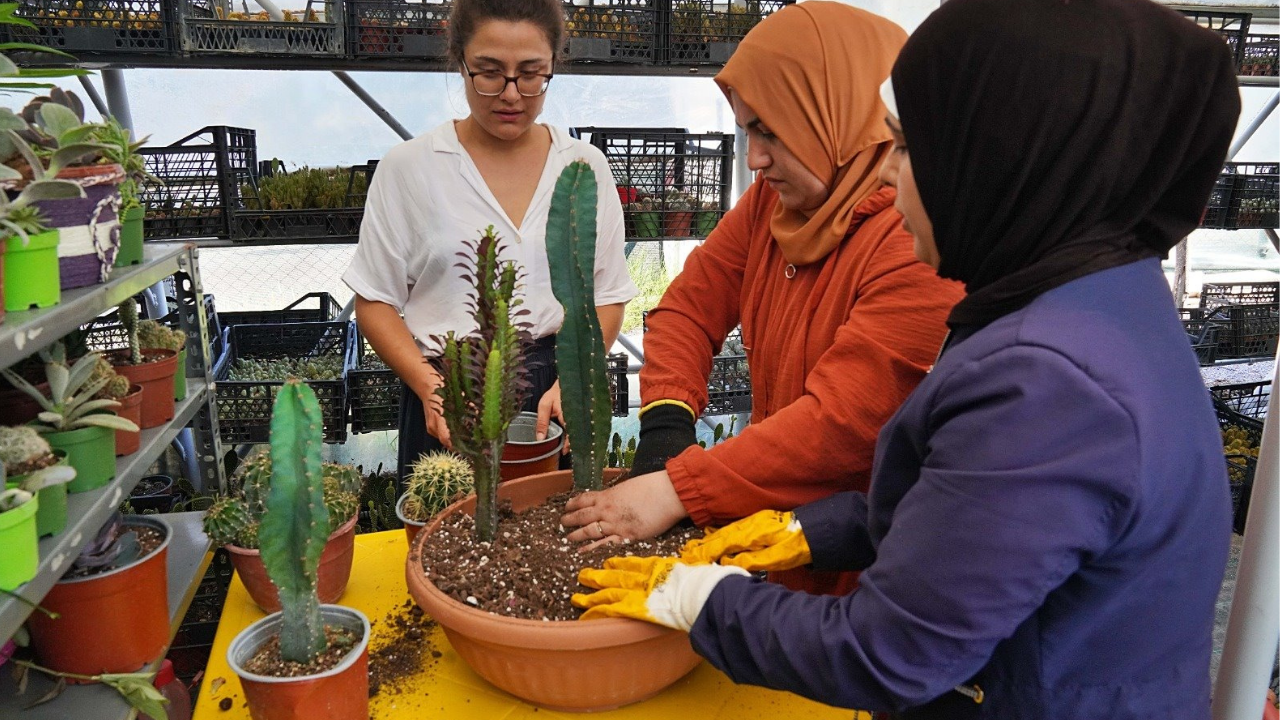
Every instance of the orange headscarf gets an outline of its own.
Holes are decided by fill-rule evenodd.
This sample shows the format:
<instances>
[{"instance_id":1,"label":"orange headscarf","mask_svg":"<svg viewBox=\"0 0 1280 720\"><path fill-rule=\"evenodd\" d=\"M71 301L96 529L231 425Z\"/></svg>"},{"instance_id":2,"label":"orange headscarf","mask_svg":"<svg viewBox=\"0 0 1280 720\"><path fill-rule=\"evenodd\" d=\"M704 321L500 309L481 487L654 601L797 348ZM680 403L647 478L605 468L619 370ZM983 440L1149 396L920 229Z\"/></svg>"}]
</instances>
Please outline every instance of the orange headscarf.
<instances>
[{"instance_id":1,"label":"orange headscarf","mask_svg":"<svg viewBox=\"0 0 1280 720\"><path fill-rule=\"evenodd\" d=\"M839 245L848 233L856 207L881 186L877 172L891 149L892 138L885 123L886 109L878 93L908 35L899 26L880 16L836 2L812 0L780 9L750 31L715 80L727 96L731 87L808 170L825 182L832 195L810 216L776 205L771 221L771 231L787 261L800 266L821 260Z\"/></svg>"}]
</instances>

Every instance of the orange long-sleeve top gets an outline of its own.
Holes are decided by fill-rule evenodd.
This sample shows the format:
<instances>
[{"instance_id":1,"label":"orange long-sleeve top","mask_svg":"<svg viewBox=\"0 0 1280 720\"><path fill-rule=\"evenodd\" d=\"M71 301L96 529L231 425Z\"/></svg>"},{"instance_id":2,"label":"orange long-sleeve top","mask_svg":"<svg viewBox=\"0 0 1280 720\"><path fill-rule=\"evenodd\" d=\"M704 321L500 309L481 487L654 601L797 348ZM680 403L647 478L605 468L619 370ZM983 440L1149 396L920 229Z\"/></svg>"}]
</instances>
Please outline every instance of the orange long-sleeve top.
<instances>
[{"instance_id":1,"label":"orange long-sleeve top","mask_svg":"<svg viewBox=\"0 0 1280 720\"><path fill-rule=\"evenodd\" d=\"M944 280L914 257L913 242L893 205L895 190L884 186L859 205L853 227L843 243L822 261L795 268L793 276L768 227L778 195L759 178L690 258L649 317L640 393L645 404L661 399L681 400L700 412L708 402L706 383L714 356L730 331L740 323L752 378L752 422L735 437L705 450L694 446L669 461L665 467L691 519L700 526L723 524L763 509L785 510L844 490L867 490L878 431L926 374L944 341L946 314L964 294L960 284Z\"/></svg>"}]
</instances>

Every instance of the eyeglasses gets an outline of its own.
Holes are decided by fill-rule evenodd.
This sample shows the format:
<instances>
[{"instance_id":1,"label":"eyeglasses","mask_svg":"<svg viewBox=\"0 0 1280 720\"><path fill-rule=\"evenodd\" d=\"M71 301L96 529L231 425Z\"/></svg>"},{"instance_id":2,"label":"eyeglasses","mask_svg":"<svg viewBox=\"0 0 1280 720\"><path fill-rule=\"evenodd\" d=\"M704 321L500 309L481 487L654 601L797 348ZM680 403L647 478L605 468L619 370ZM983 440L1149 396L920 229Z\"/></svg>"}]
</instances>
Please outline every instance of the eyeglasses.
<instances>
[{"instance_id":1,"label":"eyeglasses","mask_svg":"<svg viewBox=\"0 0 1280 720\"><path fill-rule=\"evenodd\" d=\"M509 83L514 83L519 94L525 97L535 97L544 95L554 75L550 74L527 73L511 77L495 71L486 71L476 72L470 71L464 60L463 65L465 71L470 78L476 92L481 96L492 97L501 95Z\"/></svg>"}]
</instances>

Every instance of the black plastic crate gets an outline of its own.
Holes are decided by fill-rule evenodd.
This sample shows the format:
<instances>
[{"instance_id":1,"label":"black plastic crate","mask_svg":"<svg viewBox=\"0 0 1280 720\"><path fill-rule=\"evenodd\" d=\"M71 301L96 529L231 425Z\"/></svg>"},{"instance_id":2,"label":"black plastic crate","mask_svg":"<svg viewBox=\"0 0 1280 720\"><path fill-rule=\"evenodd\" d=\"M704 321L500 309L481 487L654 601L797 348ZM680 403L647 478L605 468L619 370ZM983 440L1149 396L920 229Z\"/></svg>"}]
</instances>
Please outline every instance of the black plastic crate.
<instances>
[{"instance_id":1,"label":"black plastic crate","mask_svg":"<svg viewBox=\"0 0 1280 720\"><path fill-rule=\"evenodd\" d=\"M708 382L708 405L704 411L704 415L717 415L750 412L752 403L750 372L746 356L742 355L715 356Z\"/></svg>"},{"instance_id":2,"label":"black plastic crate","mask_svg":"<svg viewBox=\"0 0 1280 720\"><path fill-rule=\"evenodd\" d=\"M1231 196L1235 180L1234 176L1223 173L1219 175L1213 187L1200 223L1200 227L1212 229L1230 229L1229 220L1231 213Z\"/></svg>"},{"instance_id":3,"label":"black plastic crate","mask_svg":"<svg viewBox=\"0 0 1280 720\"><path fill-rule=\"evenodd\" d=\"M1235 282L1233 283L1204 283L1200 293L1200 308L1213 309L1227 305L1280 304L1280 282Z\"/></svg>"},{"instance_id":4,"label":"black plastic crate","mask_svg":"<svg viewBox=\"0 0 1280 720\"><path fill-rule=\"evenodd\" d=\"M1217 358L1218 332L1219 328L1214 323L1201 319L1194 320L1184 319L1183 324L1200 365L1204 366L1213 365Z\"/></svg>"},{"instance_id":5,"label":"black plastic crate","mask_svg":"<svg viewBox=\"0 0 1280 720\"><path fill-rule=\"evenodd\" d=\"M235 381L227 379L231 369L239 358L303 358L335 355L343 359L344 370L337 380L308 380L321 405L325 443L340 443L346 440L346 365L352 333L351 322L313 322L285 324L236 325L229 328L227 348L217 370L216 392L221 440L232 443L268 443L271 412L275 395L284 380L262 381Z\"/></svg>"},{"instance_id":6,"label":"black plastic crate","mask_svg":"<svg viewBox=\"0 0 1280 720\"><path fill-rule=\"evenodd\" d=\"M1227 443L1227 432L1243 436L1246 445L1255 448L1260 447L1263 428L1263 422L1240 414L1215 398L1214 406L1220 429L1223 433L1224 451L1227 466L1233 511L1233 529L1238 533L1243 533L1256 469L1256 458L1250 454L1228 452Z\"/></svg>"},{"instance_id":7,"label":"black plastic crate","mask_svg":"<svg viewBox=\"0 0 1280 720\"><path fill-rule=\"evenodd\" d=\"M732 135L721 133L695 134L676 128L649 129L584 127L572 129L572 134L589 142L603 152L609 162L623 206L627 240L631 242L670 239L696 239L708 235L731 205L730 188L734 147Z\"/></svg>"},{"instance_id":8,"label":"black plastic crate","mask_svg":"<svg viewBox=\"0 0 1280 720\"><path fill-rule=\"evenodd\" d=\"M1251 19L1251 13L1223 12L1198 9L1183 8L1178 11L1201 26L1216 32L1226 41L1232 52L1238 69L1244 56L1244 49Z\"/></svg>"},{"instance_id":9,"label":"black plastic crate","mask_svg":"<svg viewBox=\"0 0 1280 720\"><path fill-rule=\"evenodd\" d=\"M366 190L376 163L343 168L335 172L346 174L345 206L330 208L295 208L281 209L265 206L259 195L259 184L262 178L274 174L275 161L260 162L261 171L240 188L240 206L232 215L232 236L234 240L250 242L262 240L323 241L338 241L357 242L363 216Z\"/></svg>"},{"instance_id":10,"label":"black plastic crate","mask_svg":"<svg viewBox=\"0 0 1280 720\"><path fill-rule=\"evenodd\" d=\"M403 386L399 377L382 362L362 334L357 329L352 348L353 355L348 364L347 383L351 430L353 434L398 429L400 416L400 403Z\"/></svg>"},{"instance_id":11,"label":"black plastic crate","mask_svg":"<svg viewBox=\"0 0 1280 720\"><path fill-rule=\"evenodd\" d=\"M748 0L743 4L713 0L671 0L669 14L666 26L668 30L664 61L671 65L723 65L736 49L742 38L766 16L784 6L792 4L792 0Z\"/></svg>"},{"instance_id":12,"label":"black plastic crate","mask_svg":"<svg viewBox=\"0 0 1280 720\"><path fill-rule=\"evenodd\" d=\"M341 0L309 1L303 11L284 11L286 20L268 20L265 13L226 12L217 0L181 0L180 45L182 51L195 55L212 55L241 54L308 57L344 55L344 18Z\"/></svg>"},{"instance_id":13,"label":"black plastic crate","mask_svg":"<svg viewBox=\"0 0 1280 720\"><path fill-rule=\"evenodd\" d=\"M625 352L607 355L607 372L609 381L610 396L614 417L627 417L629 413L629 384L628 375L629 357Z\"/></svg>"},{"instance_id":14,"label":"black plastic crate","mask_svg":"<svg viewBox=\"0 0 1280 720\"><path fill-rule=\"evenodd\" d=\"M1278 67L1280 63L1280 35L1256 35L1252 34L1247 36L1240 68L1240 76L1265 76L1274 77L1280 74Z\"/></svg>"},{"instance_id":15,"label":"black plastic crate","mask_svg":"<svg viewBox=\"0 0 1280 720\"><path fill-rule=\"evenodd\" d=\"M1209 390L1216 403L1243 416L1260 422L1264 419L1269 406L1272 382L1268 381L1213 386Z\"/></svg>"},{"instance_id":16,"label":"black plastic crate","mask_svg":"<svg viewBox=\"0 0 1280 720\"><path fill-rule=\"evenodd\" d=\"M147 209L143 230L147 239L216 237L225 239L230 237L230 211L235 205L240 186L251 178L257 163L255 130L222 126L207 126L168 146L143 148L139 152L144 157L147 171L160 182L142 180L139 190L140 201Z\"/></svg>"},{"instance_id":17,"label":"black plastic crate","mask_svg":"<svg viewBox=\"0 0 1280 720\"><path fill-rule=\"evenodd\" d=\"M1221 307L1207 314L1205 319L1219 325L1218 359L1231 358L1273 357L1277 350L1277 341L1280 336L1280 308L1273 304L1254 305L1230 305Z\"/></svg>"},{"instance_id":18,"label":"black plastic crate","mask_svg":"<svg viewBox=\"0 0 1280 720\"><path fill-rule=\"evenodd\" d=\"M1224 229L1268 229L1280 227L1280 163L1254 163L1230 162L1225 164L1223 171L1215 185L1201 227Z\"/></svg>"},{"instance_id":19,"label":"black plastic crate","mask_svg":"<svg viewBox=\"0 0 1280 720\"><path fill-rule=\"evenodd\" d=\"M564 3L568 59L577 62L616 62L651 66L657 61L659 17L658 0L579 0Z\"/></svg>"},{"instance_id":20,"label":"black plastic crate","mask_svg":"<svg viewBox=\"0 0 1280 720\"><path fill-rule=\"evenodd\" d=\"M342 309L328 292L312 292L299 298L281 310L264 310L221 312L217 316L221 327L227 328L238 325L277 324L296 323L325 322L334 320ZM318 307L309 307L313 300Z\"/></svg>"},{"instance_id":21,"label":"black plastic crate","mask_svg":"<svg viewBox=\"0 0 1280 720\"><path fill-rule=\"evenodd\" d=\"M172 5L161 0L22 0L14 14L30 21L37 27L31 28L5 24L0 31L0 39L6 42L21 42L37 44L79 56L127 54L162 55L171 54L175 47L175 24Z\"/></svg>"},{"instance_id":22,"label":"black plastic crate","mask_svg":"<svg viewBox=\"0 0 1280 720\"><path fill-rule=\"evenodd\" d=\"M348 53L355 58L397 58L427 60L444 59L447 55L447 23L452 3L440 0L428 0L421 2L409 2L405 0L346 0L348 23L346 31Z\"/></svg>"}]
</instances>

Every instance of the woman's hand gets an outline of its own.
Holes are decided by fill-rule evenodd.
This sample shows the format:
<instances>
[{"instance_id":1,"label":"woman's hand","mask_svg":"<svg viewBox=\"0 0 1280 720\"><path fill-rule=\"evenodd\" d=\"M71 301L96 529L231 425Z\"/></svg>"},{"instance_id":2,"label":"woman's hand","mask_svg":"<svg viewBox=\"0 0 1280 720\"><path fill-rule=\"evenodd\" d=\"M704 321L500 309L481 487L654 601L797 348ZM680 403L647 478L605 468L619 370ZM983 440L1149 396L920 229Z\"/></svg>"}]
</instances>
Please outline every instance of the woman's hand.
<instances>
[{"instance_id":1,"label":"woman's hand","mask_svg":"<svg viewBox=\"0 0 1280 720\"><path fill-rule=\"evenodd\" d=\"M453 451L449 430L442 413L442 399L434 391L445 384L443 378L434 368L427 365L427 378L423 390L418 393L424 409L428 433L437 439L448 450Z\"/></svg>"},{"instance_id":2,"label":"woman's hand","mask_svg":"<svg viewBox=\"0 0 1280 720\"><path fill-rule=\"evenodd\" d=\"M563 414L560 383L558 379L543 395L538 403L537 418L535 429L535 437L539 442L547 437L550 421L553 416L563 428L567 428ZM562 448L562 454L566 454L570 451L567 431L564 435L564 442Z\"/></svg>"},{"instance_id":3,"label":"woman's hand","mask_svg":"<svg viewBox=\"0 0 1280 720\"><path fill-rule=\"evenodd\" d=\"M688 515L665 470L632 478L603 491L583 493L568 502L560 523L567 528L579 528L568 535L570 542L637 540L650 539L666 531Z\"/></svg>"}]
</instances>

